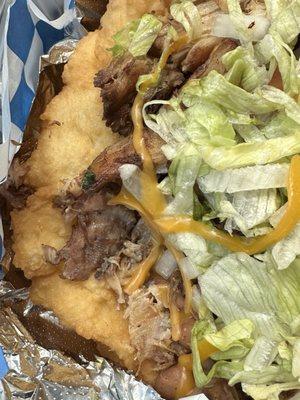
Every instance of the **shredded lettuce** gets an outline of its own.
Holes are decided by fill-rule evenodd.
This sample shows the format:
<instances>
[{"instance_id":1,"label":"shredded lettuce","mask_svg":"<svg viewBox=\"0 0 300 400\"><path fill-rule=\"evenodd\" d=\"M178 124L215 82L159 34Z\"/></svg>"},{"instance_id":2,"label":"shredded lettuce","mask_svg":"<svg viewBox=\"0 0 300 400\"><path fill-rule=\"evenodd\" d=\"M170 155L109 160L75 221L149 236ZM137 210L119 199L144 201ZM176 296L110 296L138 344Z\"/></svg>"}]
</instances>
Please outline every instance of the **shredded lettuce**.
<instances>
[{"instance_id":1,"label":"shredded lettuce","mask_svg":"<svg viewBox=\"0 0 300 400\"><path fill-rule=\"evenodd\" d=\"M261 370L271 365L275 359L278 353L278 343L275 341L268 338L264 336L259 336L255 341L251 350L247 355L245 359L244 365L244 369L249 371L254 370Z\"/></svg>"},{"instance_id":2,"label":"shredded lettuce","mask_svg":"<svg viewBox=\"0 0 300 400\"><path fill-rule=\"evenodd\" d=\"M219 170L223 170L229 168L237 168L256 164L261 165L275 162L286 157L291 156L300 152L300 130L293 135L269 139L264 142L243 143L230 147L223 147L203 146L201 149L201 153L204 161L212 168Z\"/></svg>"},{"instance_id":3,"label":"shredded lettuce","mask_svg":"<svg viewBox=\"0 0 300 400\"><path fill-rule=\"evenodd\" d=\"M272 249L271 252L273 259L279 269L284 269L288 267L294 261L297 256L300 256L300 224L297 224L293 231L288 234L285 238L275 244ZM270 221L273 226L276 226L279 221L281 216L281 211L278 216L271 218Z\"/></svg>"},{"instance_id":4,"label":"shredded lettuce","mask_svg":"<svg viewBox=\"0 0 300 400\"><path fill-rule=\"evenodd\" d=\"M258 89L258 94L260 94L265 100L269 102L277 105L278 109L284 109L287 116L300 125L300 105L292 98L287 94L280 90L274 87L270 86L266 86L259 90Z\"/></svg>"},{"instance_id":5,"label":"shredded lettuce","mask_svg":"<svg viewBox=\"0 0 300 400\"><path fill-rule=\"evenodd\" d=\"M151 14L144 14L141 19L135 20L127 24L125 28L116 33L113 37L115 44L112 49L111 48L114 57L118 56L122 56L127 50L135 57L146 55L149 50L154 42L162 27L162 22L158 18Z\"/></svg>"},{"instance_id":6,"label":"shredded lettuce","mask_svg":"<svg viewBox=\"0 0 300 400\"><path fill-rule=\"evenodd\" d=\"M242 368L242 363L238 361L234 362L228 362L224 360L217 361L207 375L205 373L202 367L201 360L198 349L198 343L206 337L210 337L208 336L217 333L215 324L211 321L203 320L196 323L192 329L191 344L193 355L193 371L196 384L198 387L202 387L208 384L214 376L230 379L232 377ZM243 336L249 337L249 332L247 332L247 327L251 332L252 327L246 325L244 319L242 322L243 329L235 325L239 325L239 321L233 324L232 329L227 329L227 332L222 332L218 334L227 340L226 347L230 349L232 348L236 349L236 343L241 344ZM233 332L237 330L237 333Z\"/></svg>"},{"instance_id":7,"label":"shredded lettuce","mask_svg":"<svg viewBox=\"0 0 300 400\"><path fill-rule=\"evenodd\" d=\"M251 92L258 87L268 82L268 74L265 65L259 65L257 59L253 56L249 50L240 46L235 49L227 53L222 57L222 61L228 71L226 76L228 81L238 86L240 86L247 91Z\"/></svg>"},{"instance_id":8,"label":"shredded lettuce","mask_svg":"<svg viewBox=\"0 0 300 400\"><path fill-rule=\"evenodd\" d=\"M265 125L260 128L259 133L264 139L268 139L285 136L294 134L299 130L300 126L294 120L290 118L283 112L280 112L276 115L272 115L272 117Z\"/></svg>"},{"instance_id":9,"label":"shredded lettuce","mask_svg":"<svg viewBox=\"0 0 300 400\"><path fill-rule=\"evenodd\" d=\"M221 145L231 146L235 144L235 132L227 117L220 106L209 100L201 99L197 99L194 104L184 110L180 108L180 99L175 98L168 102L164 102L165 107L161 108L160 112L156 115L146 115L146 108L150 105L155 103L152 102L146 103L144 109L144 118L146 125L157 133L168 143L174 143L178 142L183 143L193 143L197 145L206 144L211 144L215 146L223 146Z\"/></svg>"},{"instance_id":10,"label":"shredded lettuce","mask_svg":"<svg viewBox=\"0 0 300 400\"><path fill-rule=\"evenodd\" d=\"M270 29L270 33L274 32L278 33L284 42L288 44L291 44L300 32L300 5L299 0L266 0L266 3L271 14L272 20Z\"/></svg>"},{"instance_id":11,"label":"shredded lettuce","mask_svg":"<svg viewBox=\"0 0 300 400\"><path fill-rule=\"evenodd\" d=\"M285 92L292 96L298 95L299 89L299 80L297 75L296 66L296 59L294 54L290 47L284 43L279 35L272 34L267 34L261 42L256 45L256 53L259 58L265 63L271 62L272 56L276 60L282 79Z\"/></svg>"},{"instance_id":12,"label":"shredded lettuce","mask_svg":"<svg viewBox=\"0 0 300 400\"><path fill-rule=\"evenodd\" d=\"M211 220L218 218L229 233L238 230L247 237L265 234L276 225L286 205L286 189L288 178L290 157L300 152L300 105L296 99L300 92L300 66L291 47L300 32L300 0L265 0L267 15L244 14L239 0L227 0L229 15L219 14L215 20L225 22L222 26L215 25L212 32L240 40L240 46L224 55L222 61L227 73L223 75L213 70L205 78L188 80L179 93L168 100L153 100L143 106L144 123L167 143L161 148L171 162L168 175L158 186L167 197L166 214L185 214L211 224ZM193 307L199 312L199 319L192 331L193 370L197 387L205 386L215 377L227 379L230 385L241 383L243 390L255 400L279 400L280 393L295 388L300 390L300 223L289 235L262 254L251 257L243 253L231 253L222 247L188 232L168 235L167 240L186 255L180 263L180 269L190 279L198 279L201 292L196 288ZM119 55L127 51L137 57L147 53L161 29L162 23L152 15L146 15L115 35L114 55ZM196 40L205 32L200 13L193 1L183 0L171 4L171 16L183 26L191 42ZM124 185L137 199L141 198L140 175L144 172L133 165L123 165L119 171ZM210 356L216 362L209 372L203 370L198 346L201 341L208 342L218 350ZM268 85L277 67L282 78L283 91ZM161 105L156 115L147 114L147 107L152 104ZM141 76L137 85L139 91L139 85L150 76ZM203 196L198 198L196 182ZM177 34L170 32L170 38Z\"/></svg>"},{"instance_id":13,"label":"shredded lettuce","mask_svg":"<svg viewBox=\"0 0 300 400\"><path fill-rule=\"evenodd\" d=\"M168 239L176 248L184 253L192 264L199 267L199 275L202 268L206 268L211 265L212 262L217 259L209 250L207 244L205 240L199 236L191 233L180 233L176 234L172 234L168 235Z\"/></svg>"},{"instance_id":14,"label":"shredded lettuce","mask_svg":"<svg viewBox=\"0 0 300 400\"><path fill-rule=\"evenodd\" d=\"M234 193L231 201L227 200L220 202L220 210L218 216L221 220L227 218L224 228L231 233L234 229L238 229L246 235L249 230L267 221L272 214L278 209L280 205L277 194L275 189L266 189L264 190L260 190L241 192Z\"/></svg>"},{"instance_id":15,"label":"shredded lettuce","mask_svg":"<svg viewBox=\"0 0 300 400\"><path fill-rule=\"evenodd\" d=\"M170 8L170 13L173 18L178 22L182 24L188 35L191 40L197 39L201 36L203 29L202 25L201 16L196 6L193 1L187 0L182 0L178 3L172 4Z\"/></svg>"},{"instance_id":16,"label":"shredded lettuce","mask_svg":"<svg viewBox=\"0 0 300 400\"><path fill-rule=\"evenodd\" d=\"M220 192L231 193L256 190L286 187L287 183L289 168L289 164L285 163L279 164L271 164L263 166L258 165L254 166L235 169L229 169L222 171L211 170L207 175L198 178L197 182L201 191L206 193L215 192Z\"/></svg>"},{"instance_id":17,"label":"shredded lettuce","mask_svg":"<svg viewBox=\"0 0 300 400\"><path fill-rule=\"evenodd\" d=\"M281 383L277 383L270 385L252 385L246 384L242 385L243 391L256 400L280 400L279 395L283 392L295 390L300 389L300 383L296 380L293 382Z\"/></svg>"},{"instance_id":18,"label":"shredded lettuce","mask_svg":"<svg viewBox=\"0 0 300 400\"><path fill-rule=\"evenodd\" d=\"M196 383L199 387L208 384L213 377L221 377L229 380L229 384L233 385L240 382L244 391L256 400L278 400L281 392L294 388L300 388L298 380L300 367L299 368L300 338L296 336L293 327L300 318L300 300L298 295L300 288L300 261L295 261L288 270L277 271L269 261L260 262L242 252L228 255L217 261L200 277L201 290L204 301L210 310L221 319L225 325L219 331L212 321L204 320L195 324L192 333L193 367ZM198 344L204 338L220 350L211 357L217 361L209 372L205 374L202 367Z\"/></svg>"},{"instance_id":19,"label":"shredded lettuce","mask_svg":"<svg viewBox=\"0 0 300 400\"><path fill-rule=\"evenodd\" d=\"M238 35L238 37L243 44L245 44L250 41L251 41L252 37L252 30L248 28L250 21L247 26L241 7L240 2L239 0L227 0L227 3L229 15L231 21Z\"/></svg>"},{"instance_id":20,"label":"shredded lettuce","mask_svg":"<svg viewBox=\"0 0 300 400\"><path fill-rule=\"evenodd\" d=\"M184 152L178 154L172 162L168 171L171 186L174 197L166 208L165 213L168 214L187 214L192 215L194 210L194 186L202 160L199 152L195 151L194 147L191 146L186 148Z\"/></svg>"},{"instance_id":21,"label":"shredded lettuce","mask_svg":"<svg viewBox=\"0 0 300 400\"><path fill-rule=\"evenodd\" d=\"M265 3L268 15L271 20L275 20L279 15L282 11L288 7L290 3L290 0L264 0L264 4Z\"/></svg>"},{"instance_id":22,"label":"shredded lettuce","mask_svg":"<svg viewBox=\"0 0 300 400\"><path fill-rule=\"evenodd\" d=\"M262 335L276 341L280 341L291 334L290 325L294 318L300 314L300 299L298 295L300 288L300 270L298 259L288 269L281 271L274 269L268 262L260 262L242 253L235 253L227 256L215 263L201 278L201 287L204 298L210 310L218 316L227 324L237 319L248 318L254 323L257 336ZM265 291L266 286L269 292Z\"/></svg>"},{"instance_id":23,"label":"shredded lettuce","mask_svg":"<svg viewBox=\"0 0 300 400\"><path fill-rule=\"evenodd\" d=\"M216 103L220 106L235 113L247 114L252 113L259 115L278 110L285 110L287 116L294 120L295 122L300 123L300 106L289 96L282 91L276 88L270 86L266 86L252 93L250 93L235 85L227 81L225 77L215 71L211 71L208 76L200 80L192 80L183 88L182 97L183 102L186 106L190 106L196 102L198 98L203 98Z\"/></svg>"},{"instance_id":24,"label":"shredded lettuce","mask_svg":"<svg viewBox=\"0 0 300 400\"><path fill-rule=\"evenodd\" d=\"M227 325L219 331L212 333L204 335L204 339L210 343L215 347L221 351L226 351L233 347L241 346L245 345L240 341L252 339L251 338L254 328L253 323L247 319L242 320L237 320Z\"/></svg>"},{"instance_id":25,"label":"shredded lettuce","mask_svg":"<svg viewBox=\"0 0 300 400\"><path fill-rule=\"evenodd\" d=\"M211 71L206 78L198 80L192 80L183 88L182 95L183 103L187 106L192 105L197 99L202 98L209 100L218 104L222 107L236 113L247 114L251 113L258 114L263 114L283 108L281 104L277 104L272 100L270 101L264 98L261 93L250 93L235 85L227 81L225 77L220 74L216 71Z\"/></svg>"},{"instance_id":26,"label":"shredded lettuce","mask_svg":"<svg viewBox=\"0 0 300 400\"><path fill-rule=\"evenodd\" d=\"M115 44L111 49L113 56L116 57L122 56L126 51L128 49L129 45L132 40L135 33L136 32L140 22L140 19L137 19L130 22L122 29L116 33L113 37Z\"/></svg>"},{"instance_id":27,"label":"shredded lettuce","mask_svg":"<svg viewBox=\"0 0 300 400\"><path fill-rule=\"evenodd\" d=\"M270 21L263 15L248 15L244 14L236 19L238 25L232 23L233 14L231 15L221 13L216 16L212 30L212 35L219 37L226 37L239 40L243 43L256 42L262 39L267 32L270 25ZM249 25L252 28L248 29ZM246 26L247 30L243 28Z\"/></svg>"}]
</instances>

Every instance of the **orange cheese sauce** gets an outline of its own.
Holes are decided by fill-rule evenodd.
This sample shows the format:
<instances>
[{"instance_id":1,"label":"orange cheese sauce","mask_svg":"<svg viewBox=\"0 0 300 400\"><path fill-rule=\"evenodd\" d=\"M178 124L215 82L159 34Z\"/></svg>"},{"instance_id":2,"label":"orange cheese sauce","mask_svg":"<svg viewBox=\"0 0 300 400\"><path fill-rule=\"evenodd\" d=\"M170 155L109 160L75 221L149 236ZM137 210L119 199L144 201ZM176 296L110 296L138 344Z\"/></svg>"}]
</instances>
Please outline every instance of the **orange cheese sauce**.
<instances>
[{"instance_id":1,"label":"orange cheese sauce","mask_svg":"<svg viewBox=\"0 0 300 400\"><path fill-rule=\"evenodd\" d=\"M193 371L193 365L192 354L183 354L178 359L178 363L183 369L180 385L179 383L176 393L176 399L181 397L188 396L192 392L196 385L194 379L192 369ZM216 348L203 338L198 344L198 348L202 362L207 360L212 354L219 350Z\"/></svg>"},{"instance_id":2,"label":"orange cheese sauce","mask_svg":"<svg viewBox=\"0 0 300 400\"><path fill-rule=\"evenodd\" d=\"M288 190L288 206L279 224L268 234L258 237L249 239L236 236L232 236L222 231L212 227L204 223L185 216L180 216L163 217L155 220L156 224L161 231L166 233L183 232L189 232L201 235L204 239L218 243L234 252L244 252L250 255L256 254L264 251L270 246L276 243L288 235L294 228L300 219L300 155L295 155L292 159L289 173Z\"/></svg>"},{"instance_id":3,"label":"orange cheese sauce","mask_svg":"<svg viewBox=\"0 0 300 400\"><path fill-rule=\"evenodd\" d=\"M124 292L130 295L136 290L142 286L146 280L152 267L160 256L162 252L162 246L155 244L150 253L146 259L140 263L135 266L135 271L130 281L124 288Z\"/></svg>"},{"instance_id":4,"label":"orange cheese sauce","mask_svg":"<svg viewBox=\"0 0 300 400\"><path fill-rule=\"evenodd\" d=\"M210 356L220 350L218 350L218 349L206 340L202 338L202 340L198 342L198 349L200 356L202 362L206 361ZM189 369L192 370L193 366L192 365L193 360L192 359L192 354L185 354L181 356L180 356L178 360L178 363L183 366L184 366Z\"/></svg>"}]
</instances>

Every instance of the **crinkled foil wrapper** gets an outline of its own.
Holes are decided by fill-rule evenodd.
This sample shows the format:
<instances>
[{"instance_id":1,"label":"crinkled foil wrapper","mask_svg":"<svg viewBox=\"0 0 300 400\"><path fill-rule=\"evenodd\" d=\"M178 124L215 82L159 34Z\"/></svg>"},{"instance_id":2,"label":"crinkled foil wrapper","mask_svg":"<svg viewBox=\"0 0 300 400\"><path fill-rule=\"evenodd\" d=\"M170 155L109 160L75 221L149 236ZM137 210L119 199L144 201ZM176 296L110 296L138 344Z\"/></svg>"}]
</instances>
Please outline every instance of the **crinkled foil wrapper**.
<instances>
[{"instance_id":1,"label":"crinkled foil wrapper","mask_svg":"<svg viewBox=\"0 0 300 400\"><path fill-rule=\"evenodd\" d=\"M33 306L29 298L29 288L15 289L10 282L0 281L0 344L9 369L5 377L0 380L0 400L9 400L29 399L36 400L78 400L82 399L125 400L157 400L162 399L152 388L136 380L134 376L120 369L114 367L103 358L97 356L93 357L95 361L88 361L81 353L76 353L77 361L54 348L48 347L48 349L37 344L34 332L35 328L28 319L27 330L21 321L26 321L33 313L48 324L43 336L52 336L51 328L59 327L62 331L67 329L60 327L59 321L53 313ZM36 143L40 126L39 118L48 103L62 88L61 74L63 69L63 64L67 62L76 47L77 40L68 38L54 46L49 53L41 58L40 80L37 92L28 121L24 137L25 142L17 155L25 160L29 156ZM15 311L22 302L22 310L21 314ZM72 347L73 343L67 343L65 347ZM9 252L7 248L7 256Z\"/></svg>"},{"instance_id":2,"label":"crinkled foil wrapper","mask_svg":"<svg viewBox=\"0 0 300 400\"><path fill-rule=\"evenodd\" d=\"M87 361L84 357L79 355L81 360L80 364L55 349L48 350L38 345L30 334L22 324L10 305L19 302L25 304L23 313L25 317L35 310L29 298L29 292L27 288L15 290L9 282L0 281L0 345L3 351L9 370L5 377L0 380L0 400L19 400L23 399L40 400L78 400L82 399L121 400L158 400L162 399L152 388L136 380L134 376L118 368L114 368L104 358L96 357L94 361ZM39 316L53 324L60 324L57 318L51 311L41 311Z\"/></svg>"}]
</instances>

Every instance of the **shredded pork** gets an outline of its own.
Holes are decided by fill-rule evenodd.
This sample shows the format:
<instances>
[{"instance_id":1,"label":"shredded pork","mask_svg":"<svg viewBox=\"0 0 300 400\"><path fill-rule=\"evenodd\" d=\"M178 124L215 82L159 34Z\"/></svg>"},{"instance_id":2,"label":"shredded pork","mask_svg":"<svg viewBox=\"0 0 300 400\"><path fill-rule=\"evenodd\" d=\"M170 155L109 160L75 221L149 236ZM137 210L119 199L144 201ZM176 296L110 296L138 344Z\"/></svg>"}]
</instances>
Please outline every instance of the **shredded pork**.
<instances>
[{"instance_id":1,"label":"shredded pork","mask_svg":"<svg viewBox=\"0 0 300 400\"><path fill-rule=\"evenodd\" d=\"M148 288L143 288L134 292L129 298L128 305L125 316L129 322L129 330L131 341L137 352L135 356L140 364L147 359L156 361L156 369L161 370L167 368L175 363L175 353L171 349L171 326L169 312L163 305L162 302L155 297L155 285Z\"/></svg>"}]
</instances>

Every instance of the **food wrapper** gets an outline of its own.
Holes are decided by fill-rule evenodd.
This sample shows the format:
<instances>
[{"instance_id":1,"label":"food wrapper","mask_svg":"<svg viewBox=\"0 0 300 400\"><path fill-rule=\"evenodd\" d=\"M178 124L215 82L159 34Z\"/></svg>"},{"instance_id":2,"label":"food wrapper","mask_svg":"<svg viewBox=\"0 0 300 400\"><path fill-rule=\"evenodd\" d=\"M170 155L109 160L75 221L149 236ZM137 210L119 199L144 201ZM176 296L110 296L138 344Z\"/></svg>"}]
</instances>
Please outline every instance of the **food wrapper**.
<instances>
[{"instance_id":1,"label":"food wrapper","mask_svg":"<svg viewBox=\"0 0 300 400\"><path fill-rule=\"evenodd\" d=\"M2 262L3 268L0 283L0 398L4 400L15 399L49 400L88 399L157 400L161 398L152 388L136 380L133 375L115 367L99 355L105 356L105 349L100 349L95 342L82 338L75 333L62 326L56 316L51 312L33 305L30 300L28 288L29 282L13 267L7 272L7 266L11 261L10 238L5 235L6 253ZM78 9L72 0L5 0L0 7L0 101L0 183L6 180L10 164L17 151L20 158L26 159L34 146L39 128L39 117L49 102L62 88L61 74L63 67L75 48L78 40L86 33L80 22L89 8L82 6ZM94 26L97 12L90 10L84 23L88 26ZM4 254L4 236L0 218L0 260ZM5 220L5 209L0 210L5 226L9 226L9 220ZM24 139L24 146L20 146Z\"/></svg>"}]
</instances>

